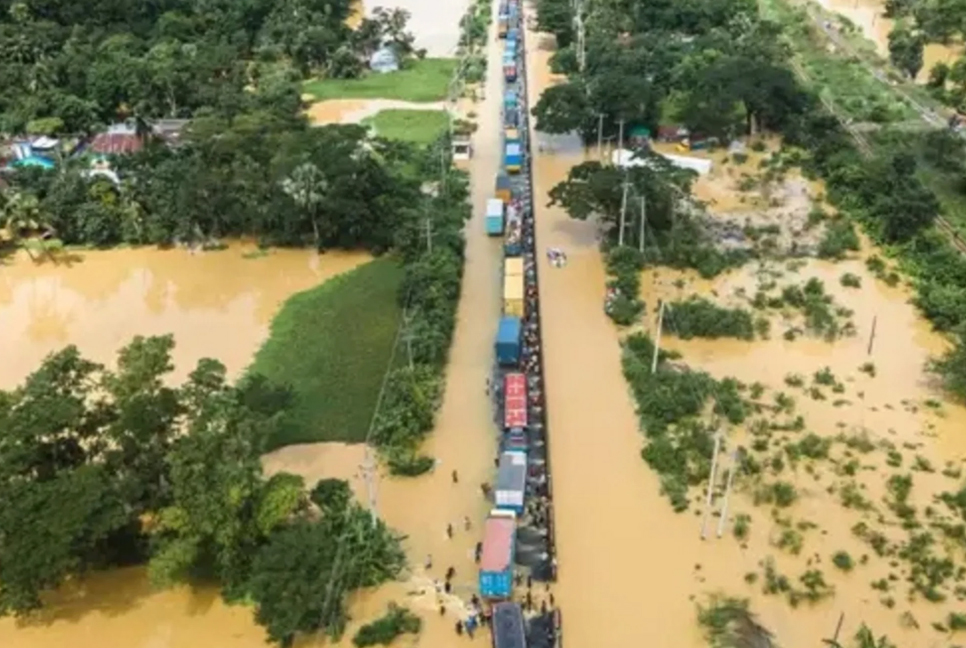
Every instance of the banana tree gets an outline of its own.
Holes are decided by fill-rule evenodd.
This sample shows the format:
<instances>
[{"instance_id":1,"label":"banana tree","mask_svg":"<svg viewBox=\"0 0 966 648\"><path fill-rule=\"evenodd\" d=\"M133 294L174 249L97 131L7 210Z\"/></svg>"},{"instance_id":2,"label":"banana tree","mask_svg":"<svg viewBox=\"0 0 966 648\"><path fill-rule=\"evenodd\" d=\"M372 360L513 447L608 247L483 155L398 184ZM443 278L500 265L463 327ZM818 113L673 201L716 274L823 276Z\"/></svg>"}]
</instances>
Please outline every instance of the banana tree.
<instances>
[{"instance_id":1,"label":"banana tree","mask_svg":"<svg viewBox=\"0 0 966 648\"><path fill-rule=\"evenodd\" d=\"M282 180L281 186L283 190L293 201L311 223L313 229L315 246L319 249L321 238L319 226L320 208L326 197L328 189L328 182L325 176L317 166L310 162L306 162L295 168L289 177Z\"/></svg>"}]
</instances>

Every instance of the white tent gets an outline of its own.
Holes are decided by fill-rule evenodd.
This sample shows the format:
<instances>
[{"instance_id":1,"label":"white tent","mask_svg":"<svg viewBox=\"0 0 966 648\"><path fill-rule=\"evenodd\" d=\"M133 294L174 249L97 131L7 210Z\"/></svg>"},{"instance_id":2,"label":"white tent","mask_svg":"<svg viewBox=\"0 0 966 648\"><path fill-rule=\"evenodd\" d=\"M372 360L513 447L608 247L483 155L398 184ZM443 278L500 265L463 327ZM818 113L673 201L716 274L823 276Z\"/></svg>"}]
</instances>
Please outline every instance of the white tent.
<instances>
[{"instance_id":1,"label":"white tent","mask_svg":"<svg viewBox=\"0 0 966 648\"><path fill-rule=\"evenodd\" d=\"M689 169L701 175L709 174L713 165L711 160L695 157L666 154L655 151L656 154L664 158L673 165L680 168ZM645 159L634 157L634 152L626 149L618 149L612 155L612 163L617 166L626 167L642 166L648 163Z\"/></svg>"}]
</instances>

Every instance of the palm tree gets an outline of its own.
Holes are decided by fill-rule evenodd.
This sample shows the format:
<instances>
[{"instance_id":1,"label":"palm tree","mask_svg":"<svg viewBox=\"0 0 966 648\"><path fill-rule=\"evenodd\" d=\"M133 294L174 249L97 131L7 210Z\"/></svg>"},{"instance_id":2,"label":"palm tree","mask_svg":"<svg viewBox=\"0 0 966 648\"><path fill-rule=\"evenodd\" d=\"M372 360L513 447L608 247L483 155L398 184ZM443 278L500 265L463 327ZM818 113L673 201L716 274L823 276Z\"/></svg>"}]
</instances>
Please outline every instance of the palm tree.
<instances>
[{"instance_id":1,"label":"palm tree","mask_svg":"<svg viewBox=\"0 0 966 648\"><path fill-rule=\"evenodd\" d=\"M25 233L29 239L33 233L41 232L41 240L53 239L54 229L45 222L38 198L32 193L16 192L7 197L0 207L0 219L11 241L15 244L20 243ZM28 245L23 245L33 260L34 258ZM47 246L42 246L45 251Z\"/></svg>"},{"instance_id":2,"label":"palm tree","mask_svg":"<svg viewBox=\"0 0 966 648\"><path fill-rule=\"evenodd\" d=\"M312 224L316 249L320 246L320 234L318 222L320 207L325 198L328 187L328 182L321 170L311 162L306 162L295 168L290 176L282 181L281 185L283 190L296 204Z\"/></svg>"}]
</instances>

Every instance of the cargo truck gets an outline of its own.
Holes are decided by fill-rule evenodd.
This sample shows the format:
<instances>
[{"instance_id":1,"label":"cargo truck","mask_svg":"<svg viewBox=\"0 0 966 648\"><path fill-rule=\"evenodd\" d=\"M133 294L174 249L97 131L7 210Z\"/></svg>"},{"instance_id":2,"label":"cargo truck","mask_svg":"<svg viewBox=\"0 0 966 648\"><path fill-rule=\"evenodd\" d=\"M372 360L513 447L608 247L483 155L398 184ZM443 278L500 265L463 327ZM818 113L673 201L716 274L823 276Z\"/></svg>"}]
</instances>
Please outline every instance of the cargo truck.
<instances>
[{"instance_id":1,"label":"cargo truck","mask_svg":"<svg viewBox=\"0 0 966 648\"><path fill-rule=\"evenodd\" d=\"M509 23L509 14L501 12L499 16L498 23L498 36L501 38L505 38L507 35Z\"/></svg>"},{"instance_id":2,"label":"cargo truck","mask_svg":"<svg viewBox=\"0 0 966 648\"><path fill-rule=\"evenodd\" d=\"M522 323L519 317L505 316L500 318L495 344L495 353L497 361L500 366L518 366L520 362L522 353Z\"/></svg>"},{"instance_id":3,"label":"cargo truck","mask_svg":"<svg viewBox=\"0 0 966 648\"><path fill-rule=\"evenodd\" d=\"M510 202L512 195L511 185L509 177L504 173L499 173L496 178L495 189L496 189L495 193L497 198L501 199L505 204Z\"/></svg>"},{"instance_id":4,"label":"cargo truck","mask_svg":"<svg viewBox=\"0 0 966 648\"><path fill-rule=\"evenodd\" d=\"M506 451L501 454L499 460L495 491L495 502L498 509L511 511L518 515L523 514L526 487L527 469L527 454L519 451Z\"/></svg>"},{"instance_id":5,"label":"cargo truck","mask_svg":"<svg viewBox=\"0 0 966 648\"><path fill-rule=\"evenodd\" d=\"M499 236L503 234L504 228L504 212L505 206L502 200L498 198L488 199L486 207L485 228L487 234L491 236Z\"/></svg>"},{"instance_id":6,"label":"cargo truck","mask_svg":"<svg viewBox=\"0 0 966 648\"><path fill-rule=\"evenodd\" d=\"M508 143L505 148L505 152L504 163L505 169L508 174L516 174L520 172L523 164L523 157L522 148L519 143Z\"/></svg>"},{"instance_id":7,"label":"cargo truck","mask_svg":"<svg viewBox=\"0 0 966 648\"><path fill-rule=\"evenodd\" d=\"M522 277L524 275L523 258L517 257L515 258L506 258L504 264L504 275L509 276L518 275Z\"/></svg>"},{"instance_id":8,"label":"cargo truck","mask_svg":"<svg viewBox=\"0 0 966 648\"><path fill-rule=\"evenodd\" d=\"M523 373L511 372L504 375L504 422L504 433L501 442L501 451L518 451L527 452L529 448L529 440L526 432L528 423L527 384L526 377Z\"/></svg>"},{"instance_id":9,"label":"cargo truck","mask_svg":"<svg viewBox=\"0 0 966 648\"><path fill-rule=\"evenodd\" d=\"M524 616L520 604L511 602L501 602L495 604L492 609L492 638L493 648L527 648L527 643Z\"/></svg>"},{"instance_id":10,"label":"cargo truck","mask_svg":"<svg viewBox=\"0 0 966 648\"><path fill-rule=\"evenodd\" d=\"M519 276L506 276L504 279L504 288L503 295L504 299L503 308L504 315L522 318L524 317L524 295L523 278Z\"/></svg>"},{"instance_id":11,"label":"cargo truck","mask_svg":"<svg viewBox=\"0 0 966 648\"><path fill-rule=\"evenodd\" d=\"M517 107L517 93L513 90L507 90L504 94L503 101L503 105L504 111L515 111Z\"/></svg>"},{"instance_id":12,"label":"cargo truck","mask_svg":"<svg viewBox=\"0 0 966 648\"><path fill-rule=\"evenodd\" d=\"M481 596L485 599L492 600L509 599L512 593L513 581L513 569L515 554L515 514L509 511L493 509L485 521L484 527L479 576L479 588Z\"/></svg>"},{"instance_id":13,"label":"cargo truck","mask_svg":"<svg viewBox=\"0 0 966 648\"><path fill-rule=\"evenodd\" d=\"M508 44L512 42L519 46L520 40L520 31L518 27L513 26L508 29L506 37Z\"/></svg>"},{"instance_id":14,"label":"cargo truck","mask_svg":"<svg viewBox=\"0 0 966 648\"><path fill-rule=\"evenodd\" d=\"M522 253L522 225L519 218L508 218L506 222L504 241L504 253L505 257L519 257Z\"/></svg>"},{"instance_id":15,"label":"cargo truck","mask_svg":"<svg viewBox=\"0 0 966 648\"><path fill-rule=\"evenodd\" d=\"M503 70L505 81L508 83L512 83L516 81L517 77L517 66L515 58L504 58L503 63Z\"/></svg>"},{"instance_id":16,"label":"cargo truck","mask_svg":"<svg viewBox=\"0 0 966 648\"><path fill-rule=\"evenodd\" d=\"M510 127L505 129L505 143L509 144L512 143L520 144L520 134L518 129L514 127Z\"/></svg>"}]
</instances>

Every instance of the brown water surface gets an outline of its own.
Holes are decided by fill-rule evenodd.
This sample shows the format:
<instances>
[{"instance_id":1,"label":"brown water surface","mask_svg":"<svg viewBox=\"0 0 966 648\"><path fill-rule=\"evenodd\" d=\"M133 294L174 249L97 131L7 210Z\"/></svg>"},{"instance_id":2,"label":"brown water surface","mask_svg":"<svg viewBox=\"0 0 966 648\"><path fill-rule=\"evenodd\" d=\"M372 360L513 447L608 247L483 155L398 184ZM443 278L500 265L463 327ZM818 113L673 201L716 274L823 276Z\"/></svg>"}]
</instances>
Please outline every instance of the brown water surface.
<instances>
[{"instance_id":1,"label":"brown water surface","mask_svg":"<svg viewBox=\"0 0 966 648\"><path fill-rule=\"evenodd\" d=\"M752 606L783 647L815 647L832 634L841 612L846 613L842 637L851 637L862 621L902 646L946 646L949 641L929 629L929 622L945 617L949 607L906 601L902 584L894 589L897 606L889 610L868 584L894 570L876 558L847 575L831 567L830 554L845 549L856 559L872 552L849 531L860 518L826 491L835 481L826 468L785 472L798 488L802 500L787 513L820 526L806 533L803 555L793 556L774 547L779 529L766 509L753 507L746 479L739 478L728 515L751 514L751 535L743 546L734 540L728 525L723 538L716 538L717 518L711 518L709 540L700 540L704 492L695 490L691 511L674 515L654 475L639 456L642 442L633 404L621 373L619 335L603 312L605 274L592 223L573 222L559 209L545 207L547 191L584 157L580 153L562 154L554 139L537 134L547 145L536 157L535 199L540 247L557 246L568 252L568 264L559 270L541 260L540 274L551 453L560 569L557 598L562 604L565 642L578 646L705 645L696 626L696 603L707 593L722 592L752 599ZM781 320L773 322L773 339L762 343L664 338L666 348L682 351L685 361L718 377L734 376L748 383L759 381L772 391L789 389L783 382L787 373L810 375L828 365L845 384L847 404L814 401L798 391L794 395L809 430L825 437L865 430L872 438L912 444L937 467L966 455L964 409L945 403L937 414L922 403L939 397L923 366L929 357L945 348L945 340L930 331L909 303L909 290L881 285L858 260L835 265L813 262L783 280L799 282L819 276L838 302L852 309L858 335L831 344L809 339L785 342ZM756 267L750 267L710 282L665 270L644 274L642 296L652 307L660 296L699 294L721 301L740 302L735 290L754 294ZM761 561L774 556L778 570L796 582L811 562L837 590L835 598L793 609L784 598L762 594ZM959 485L938 473L917 473L913 501L921 507L930 503L933 494ZM867 497L879 504L888 475L880 457L857 477ZM549 82L546 51L528 51L530 95L535 98ZM874 379L857 370L866 360L871 321L878 316ZM842 289L838 278L846 271L862 277L862 290ZM908 610L924 628L918 632L901 627L899 616ZM758 585L747 585L745 574L759 572ZM891 538L904 538L899 529L886 529ZM744 430L734 429L731 437L741 440ZM683 288L674 287L676 279L685 279ZM653 329L654 311L645 318Z\"/></svg>"},{"instance_id":2,"label":"brown water surface","mask_svg":"<svg viewBox=\"0 0 966 648\"><path fill-rule=\"evenodd\" d=\"M896 21L885 17L885 3L881 0L818 0L820 5L843 16L853 23L869 41L873 42L879 55L885 58L889 58L889 35ZM936 64L941 63L951 64L963 54L963 46L958 44L945 45L937 43L930 43L925 46L923 54L923 65L917 79L920 83L929 79L929 73Z\"/></svg>"},{"instance_id":3,"label":"brown water surface","mask_svg":"<svg viewBox=\"0 0 966 648\"><path fill-rule=\"evenodd\" d=\"M16 386L48 353L75 343L85 355L98 362L113 363L117 350L136 335L175 334L174 379L186 377L200 357L213 357L223 362L234 377L250 362L252 354L267 335L270 322L282 302L292 294L360 265L369 258L367 254L331 252L321 256L302 250L274 250L262 254L255 247L238 244L221 251L199 252L146 248L75 252L70 264L35 263L23 254L0 267L0 389Z\"/></svg>"}]
</instances>

